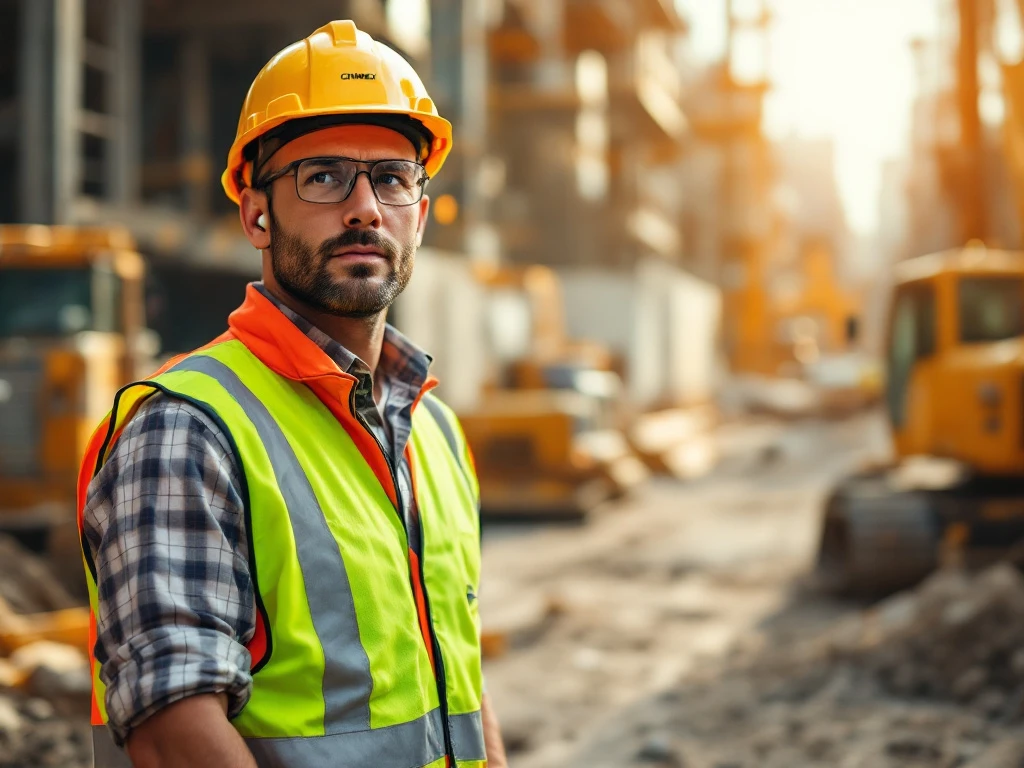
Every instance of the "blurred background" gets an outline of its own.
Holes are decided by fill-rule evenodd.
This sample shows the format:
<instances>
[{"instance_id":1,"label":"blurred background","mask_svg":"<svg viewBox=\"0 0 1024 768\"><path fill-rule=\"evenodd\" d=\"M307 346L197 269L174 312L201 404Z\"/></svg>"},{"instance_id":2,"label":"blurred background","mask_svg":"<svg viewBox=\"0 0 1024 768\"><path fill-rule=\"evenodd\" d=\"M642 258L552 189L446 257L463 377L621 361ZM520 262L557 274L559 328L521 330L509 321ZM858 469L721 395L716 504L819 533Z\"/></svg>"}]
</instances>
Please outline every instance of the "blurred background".
<instances>
[{"instance_id":1,"label":"blurred background","mask_svg":"<svg viewBox=\"0 0 1024 768\"><path fill-rule=\"evenodd\" d=\"M482 595L486 673L516 766L1020 766L1024 748L1013 728L1024 719L1024 594L1016 568L1024 536L1024 48L1024 0L134 0L0 0L0 531L0 757L2 765L86 765L88 681L80 650L87 641L73 505L76 471L86 440L120 386L218 335L261 266L218 182L248 86L272 54L334 18L348 18L410 60L455 131L454 153L430 185L431 218L412 282L389 319L434 355L441 395L458 411L475 454L482 483L486 581Z\"/></svg>"}]
</instances>

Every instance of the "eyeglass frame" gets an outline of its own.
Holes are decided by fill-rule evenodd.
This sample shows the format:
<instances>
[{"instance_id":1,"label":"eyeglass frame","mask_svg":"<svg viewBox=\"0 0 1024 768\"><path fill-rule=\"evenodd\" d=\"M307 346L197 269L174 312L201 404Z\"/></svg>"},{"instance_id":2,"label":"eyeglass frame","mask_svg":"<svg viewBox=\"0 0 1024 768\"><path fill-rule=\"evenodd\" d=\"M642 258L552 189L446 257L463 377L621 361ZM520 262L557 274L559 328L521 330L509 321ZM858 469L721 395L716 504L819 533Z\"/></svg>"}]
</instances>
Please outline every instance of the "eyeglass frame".
<instances>
[{"instance_id":1,"label":"eyeglass frame","mask_svg":"<svg viewBox=\"0 0 1024 768\"><path fill-rule=\"evenodd\" d=\"M278 180L290 174L294 175L295 192L298 199L310 204L325 205L337 204L345 201L351 196L360 175L366 175L375 198L380 204L392 207L409 207L422 201L429 177L426 173L425 166L421 163L400 158L389 158L373 161L366 161L343 156L313 156L292 161L257 183L252 185L254 189L262 191ZM312 161L320 161L325 162L348 161L360 166L370 166L365 170L357 170L353 177L350 188L342 199L337 201L313 201L305 199L299 191L297 168L303 164ZM372 171L377 164L398 161L418 166L424 173L417 183L420 193L417 199L407 204L387 203L382 201L373 182Z\"/></svg>"}]
</instances>

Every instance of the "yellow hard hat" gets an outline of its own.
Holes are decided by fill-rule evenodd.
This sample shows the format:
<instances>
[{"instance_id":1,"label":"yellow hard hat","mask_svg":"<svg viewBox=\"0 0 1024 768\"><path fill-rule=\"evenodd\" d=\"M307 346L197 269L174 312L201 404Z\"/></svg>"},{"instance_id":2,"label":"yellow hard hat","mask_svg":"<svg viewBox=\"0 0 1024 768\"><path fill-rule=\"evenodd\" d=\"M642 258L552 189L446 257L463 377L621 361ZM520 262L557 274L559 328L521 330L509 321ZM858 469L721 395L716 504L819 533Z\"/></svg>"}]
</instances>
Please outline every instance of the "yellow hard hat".
<instances>
[{"instance_id":1,"label":"yellow hard hat","mask_svg":"<svg viewBox=\"0 0 1024 768\"><path fill-rule=\"evenodd\" d=\"M348 19L331 22L276 54L256 76L243 105L236 134L221 181L228 198L237 203L242 189L251 183L260 140L289 131L285 126L299 129L284 141L318 127L347 122L383 124L412 137L420 137L421 159L430 178L439 171L452 147L452 125L439 115L419 76L404 58L387 46L375 41Z\"/></svg>"}]
</instances>

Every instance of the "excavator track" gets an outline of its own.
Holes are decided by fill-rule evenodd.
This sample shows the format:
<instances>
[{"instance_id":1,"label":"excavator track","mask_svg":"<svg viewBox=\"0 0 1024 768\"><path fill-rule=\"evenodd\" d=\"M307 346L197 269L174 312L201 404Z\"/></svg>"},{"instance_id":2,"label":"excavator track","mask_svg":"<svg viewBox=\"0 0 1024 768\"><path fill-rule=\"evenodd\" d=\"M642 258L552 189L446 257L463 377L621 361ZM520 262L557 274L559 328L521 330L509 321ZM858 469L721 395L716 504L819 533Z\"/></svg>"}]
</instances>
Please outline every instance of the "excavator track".
<instances>
[{"instance_id":1,"label":"excavator track","mask_svg":"<svg viewBox=\"0 0 1024 768\"><path fill-rule=\"evenodd\" d=\"M815 571L815 581L818 587L828 593L855 596L878 596L894 592L917 583L937 567L943 528L942 498L927 491L896 491L888 484L885 474L874 475L853 477L845 481L833 491L826 504Z\"/></svg>"},{"instance_id":2,"label":"excavator track","mask_svg":"<svg viewBox=\"0 0 1024 768\"><path fill-rule=\"evenodd\" d=\"M1024 478L971 477L942 488L904 490L892 481L889 470L844 479L826 501L814 578L817 588L832 594L879 597L914 585L951 557L967 568L980 568L1001 559L1024 560Z\"/></svg>"}]
</instances>

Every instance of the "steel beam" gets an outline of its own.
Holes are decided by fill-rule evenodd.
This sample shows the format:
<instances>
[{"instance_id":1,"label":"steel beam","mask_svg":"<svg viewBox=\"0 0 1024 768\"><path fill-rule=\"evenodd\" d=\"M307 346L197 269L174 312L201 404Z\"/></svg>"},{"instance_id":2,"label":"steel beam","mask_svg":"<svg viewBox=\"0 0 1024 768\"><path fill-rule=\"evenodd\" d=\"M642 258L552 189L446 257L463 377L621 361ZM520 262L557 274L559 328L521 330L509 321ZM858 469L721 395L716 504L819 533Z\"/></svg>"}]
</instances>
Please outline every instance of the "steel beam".
<instances>
[{"instance_id":1,"label":"steel beam","mask_svg":"<svg viewBox=\"0 0 1024 768\"><path fill-rule=\"evenodd\" d=\"M54 0L54 110L53 221L59 224L70 223L74 204L81 191L82 163L80 124L83 96L83 64L85 31L84 0Z\"/></svg>"},{"instance_id":2,"label":"steel beam","mask_svg":"<svg viewBox=\"0 0 1024 768\"><path fill-rule=\"evenodd\" d=\"M960 40L958 54L958 97L961 129L960 144L963 159L961 173L957 183L962 221L961 226L963 243L973 239L984 239L987 234L987 199L984 167L984 143L978 103L979 95L978 60L979 53L978 28L979 24L977 0L958 0Z\"/></svg>"},{"instance_id":3,"label":"steel beam","mask_svg":"<svg viewBox=\"0 0 1024 768\"><path fill-rule=\"evenodd\" d=\"M212 168L210 129L211 122L209 49L206 38L197 33L190 33L185 37L180 53L180 73L183 90L182 141L180 161L182 165L186 187L187 206L191 214L201 217L208 215L210 200L210 176Z\"/></svg>"},{"instance_id":4,"label":"steel beam","mask_svg":"<svg viewBox=\"0 0 1024 768\"><path fill-rule=\"evenodd\" d=\"M135 203L140 198L141 180L141 65L142 8L140 0L110 0L110 38L114 65L107 75L111 84L109 107L111 131L107 154L107 195L113 202L123 205Z\"/></svg>"},{"instance_id":5,"label":"steel beam","mask_svg":"<svg viewBox=\"0 0 1024 768\"><path fill-rule=\"evenodd\" d=\"M18 217L24 223L47 223L51 218L50 195L50 181L52 177L49 121L50 113L50 57L53 41L51 35L53 0L21 0L21 16L18 74L19 127L18 176Z\"/></svg>"},{"instance_id":6,"label":"steel beam","mask_svg":"<svg viewBox=\"0 0 1024 768\"><path fill-rule=\"evenodd\" d=\"M484 153L487 135L488 80L485 23L482 4L473 0L434 0L430 5L431 52L432 76L430 80L430 91L441 113L454 124L454 149L439 180L431 185L430 192L435 198L445 193L454 195L459 205L459 218L457 222L444 228L434 228L433 239L438 247L463 252L467 250L474 227L482 222L477 174Z\"/></svg>"}]
</instances>

